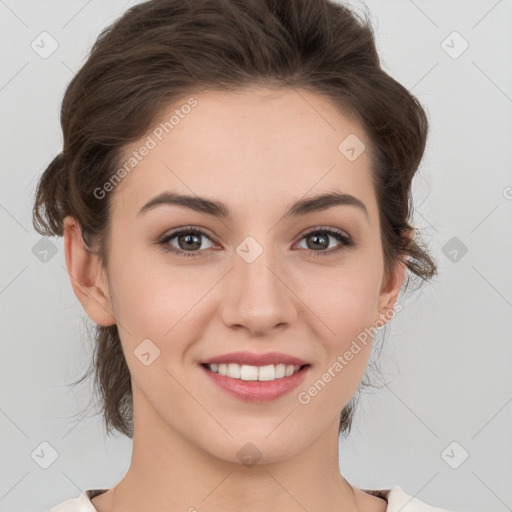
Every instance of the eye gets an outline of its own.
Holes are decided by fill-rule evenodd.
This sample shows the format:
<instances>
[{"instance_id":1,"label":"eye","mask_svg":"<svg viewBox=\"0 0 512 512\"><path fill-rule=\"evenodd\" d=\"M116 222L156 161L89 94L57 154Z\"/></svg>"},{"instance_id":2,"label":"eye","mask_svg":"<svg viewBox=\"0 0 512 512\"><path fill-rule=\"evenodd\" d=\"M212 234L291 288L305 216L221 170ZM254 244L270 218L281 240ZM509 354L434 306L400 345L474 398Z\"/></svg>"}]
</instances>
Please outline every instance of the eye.
<instances>
[{"instance_id":1,"label":"eye","mask_svg":"<svg viewBox=\"0 0 512 512\"><path fill-rule=\"evenodd\" d=\"M201 229L190 226L172 232L166 235L161 239L157 243L167 252L186 257L205 256L205 252L208 247L201 249L202 237L212 241L211 237ZM312 241L311 243L307 242L307 247L310 251L310 256L317 257L331 255L349 247L354 247L355 243L350 236L341 231L327 227L320 227L310 231L303 235L300 240L308 239ZM322 250L328 248L331 239L335 239L339 242L338 246L328 251ZM170 242L176 239L177 246Z\"/></svg>"},{"instance_id":2,"label":"eye","mask_svg":"<svg viewBox=\"0 0 512 512\"><path fill-rule=\"evenodd\" d=\"M316 228L308 232L302 236L301 240L310 240L311 242L306 241L306 249L310 249L310 256L318 257L329 256L338 252L348 247L354 247L355 243L350 236L346 235L344 232L328 227L322 227L320 228ZM332 238L340 242L337 247L329 251L321 250L328 248L330 241Z\"/></svg>"},{"instance_id":3,"label":"eye","mask_svg":"<svg viewBox=\"0 0 512 512\"><path fill-rule=\"evenodd\" d=\"M166 252L170 252L178 255L187 257L192 256L204 256L204 251L192 251L201 247L201 238L206 238L211 241L209 235L200 229L191 227L186 227L168 234L158 242ZM175 238L178 245L178 248L169 243ZM182 250L179 246L187 248L187 250Z\"/></svg>"}]
</instances>

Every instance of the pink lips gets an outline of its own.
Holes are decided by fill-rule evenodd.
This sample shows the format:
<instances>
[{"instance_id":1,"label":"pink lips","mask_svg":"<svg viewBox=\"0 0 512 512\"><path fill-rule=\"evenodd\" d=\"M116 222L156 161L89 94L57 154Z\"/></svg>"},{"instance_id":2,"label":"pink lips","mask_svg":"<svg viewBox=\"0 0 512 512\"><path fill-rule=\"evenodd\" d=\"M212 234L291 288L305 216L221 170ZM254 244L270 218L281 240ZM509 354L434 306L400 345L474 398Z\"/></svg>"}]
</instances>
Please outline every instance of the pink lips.
<instances>
[{"instance_id":1,"label":"pink lips","mask_svg":"<svg viewBox=\"0 0 512 512\"><path fill-rule=\"evenodd\" d=\"M275 352L269 352L262 354L244 351L243 352L239 351L221 355L202 361L203 364L208 364L235 363L242 365L263 366L273 364L283 364L301 366L308 364L307 361L286 354Z\"/></svg>"},{"instance_id":2,"label":"pink lips","mask_svg":"<svg viewBox=\"0 0 512 512\"><path fill-rule=\"evenodd\" d=\"M305 361L297 357L275 352L268 352L264 354L257 354L249 352L233 352L202 361L200 367L215 385L231 396L244 401L255 403L261 403L275 400L290 392L302 383L311 366ZM208 369L206 364L221 364L236 363L240 365L262 366L282 364L298 366L306 366L290 376L267 381L246 381L218 374Z\"/></svg>"}]
</instances>

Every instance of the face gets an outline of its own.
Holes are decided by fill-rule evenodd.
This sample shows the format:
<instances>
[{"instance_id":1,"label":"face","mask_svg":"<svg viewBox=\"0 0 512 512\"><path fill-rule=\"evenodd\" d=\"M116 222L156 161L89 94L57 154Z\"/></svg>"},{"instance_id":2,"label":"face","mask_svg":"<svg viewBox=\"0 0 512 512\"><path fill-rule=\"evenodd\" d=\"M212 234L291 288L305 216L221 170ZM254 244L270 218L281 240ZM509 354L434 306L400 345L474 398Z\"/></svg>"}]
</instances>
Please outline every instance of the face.
<instances>
[{"instance_id":1,"label":"face","mask_svg":"<svg viewBox=\"0 0 512 512\"><path fill-rule=\"evenodd\" d=\"M354 393L365 370L371 348L371 336L363 336L394 304L404 275L401 267L385 282L377 203L371 180L369 139L358 124L341 114L323 97L304 91L251 88L240 92L211 92L196 94L193 109L173 105L141 140L127 148L126 162L135 151L145 155L111 192L111 222L105 303L118 325L126 360L131 374L135 412L135 431L171 435L222 460L237 462L252 449L263 462L283 460L309 448L326 432L337 433L339 414ZM293 204L325 194L346 194L354 198L327 204L293 209ZM187 207L175 199L149 202L164 193L193 196ZM177 108L181 113L167 134L160 124L169 120ZM199 202L199 198L223 204L223 209ZM245 377L271 380L246 380L236 377L240 368ZM112 323L93 312L96 322Z\"/></svg>"}]
</instances>

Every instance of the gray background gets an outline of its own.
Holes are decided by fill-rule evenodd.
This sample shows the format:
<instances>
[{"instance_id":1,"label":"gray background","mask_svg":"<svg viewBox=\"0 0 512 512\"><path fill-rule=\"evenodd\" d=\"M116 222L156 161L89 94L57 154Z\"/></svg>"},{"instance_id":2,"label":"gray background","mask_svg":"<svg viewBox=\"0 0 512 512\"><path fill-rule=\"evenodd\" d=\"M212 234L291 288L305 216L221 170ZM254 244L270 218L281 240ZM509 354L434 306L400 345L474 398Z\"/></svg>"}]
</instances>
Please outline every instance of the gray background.
<instances>
[{"instance_id":1,"label":"gray background","mask_svg":"<svg viewBox=\"0 0 512 512\"><path fill-rule=\"evenodd\" d=\"M372 14L384 68L416 95L428 111L432 127L427 152L415 181L415 225L420 228L439 265L439 277L412 298L405 297L404 308L391 322L386 337L381 376L390 386L363 396L351 438L341 441L341 471L350 482L365 489L399 486L419 499L453 511L512 511L512 339L512 265L512 152L512 1L371 0L366 2ZM80 421L74 416L89 403L90 382L73 390L66 384L79 377L87 366L92 347L86 339L85 314L72 291L65 268L62 239L43 240L31 227L31 210L35 185L42 171L62 146L58 112L65 86L79 68L100 31L134 3L125 0L43 1L0 0L0 53L1 171L0 212L2 263L0 267L1 376L0 417L1 438L0 511L42 511L89 488L113 486L123 476L130 462L131 441L123 437L106 437L100 417L91 416ZM30 47L45 30L59 43L56 51L45 60ZM41 442L49 443L58 457L46 470L52 450ZM46 457L31 456L42 449ZM470 47L459 55L466 40Z\"/></svg>"}]
</instances>

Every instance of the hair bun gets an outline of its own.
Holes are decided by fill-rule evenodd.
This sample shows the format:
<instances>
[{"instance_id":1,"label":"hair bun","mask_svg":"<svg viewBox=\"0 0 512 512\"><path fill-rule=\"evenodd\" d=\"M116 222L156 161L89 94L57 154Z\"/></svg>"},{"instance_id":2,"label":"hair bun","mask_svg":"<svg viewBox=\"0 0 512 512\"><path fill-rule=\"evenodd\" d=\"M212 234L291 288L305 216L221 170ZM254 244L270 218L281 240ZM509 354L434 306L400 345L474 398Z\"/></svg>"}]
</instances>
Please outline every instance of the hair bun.
<instances>
[{"instance_id":1,"label":"hair bun","mask_svg":"<svg viewBox=\"0 0 512 512\"><path fill-rule=\"evenodd\" d=\"M41 234L49 236L63 236L63 220L66 215L68 210L67 205L68 191L66 158L61 151L49 164L41 177L37 187L35 200L33 210L33 225L35 230Z\"/></svg>"}]
</instances>

